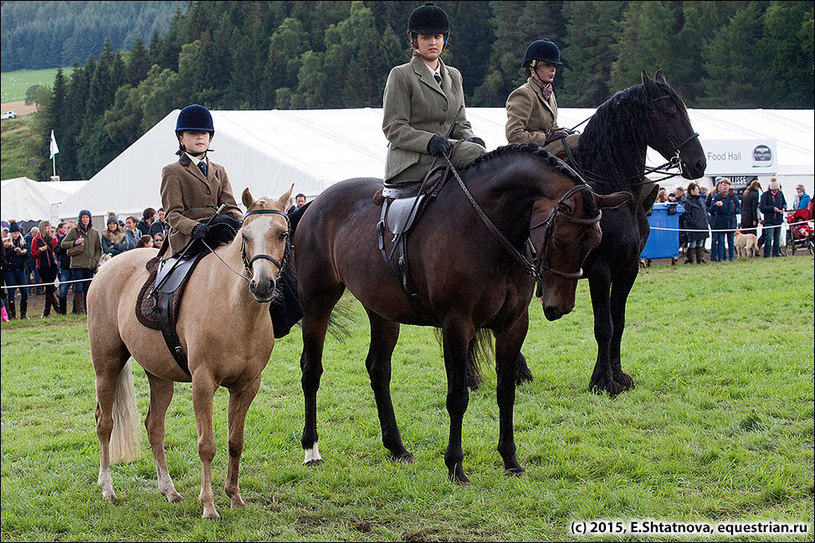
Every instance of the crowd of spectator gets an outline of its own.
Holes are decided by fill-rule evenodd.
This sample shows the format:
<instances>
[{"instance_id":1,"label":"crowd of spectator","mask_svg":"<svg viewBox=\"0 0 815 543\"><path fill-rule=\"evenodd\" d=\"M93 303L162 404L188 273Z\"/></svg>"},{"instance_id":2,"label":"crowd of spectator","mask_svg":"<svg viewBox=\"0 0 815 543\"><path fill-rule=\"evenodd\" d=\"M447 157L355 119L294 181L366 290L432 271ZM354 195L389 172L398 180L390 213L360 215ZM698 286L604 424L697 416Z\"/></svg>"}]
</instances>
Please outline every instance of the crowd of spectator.
<instances>
[{"instance_id":1,"label":"crowd of spectator","mask_svg":"<svg viewBox=\"0 0 815 543\"><path fill-rule=\"evenodd\" d=\"M725 177L716 179L716 185L711 193L691 182L685 191L681 186L675 192L667 193L664 188L659 190L656 201L675 202L684 205L684 213L679 217L680 247L685 252L685 263L704 263L704 241L711 236L710 262L734 260L736 252L734 237L737 232L749 235L760 235L757 239L758 248L763 248L763 258L781 257L781 240L782 230L787 221L784 214L796 212L798 217L807 220L813 218L812 202L803 185L796 185L796 196L792 207L788 207L779 183L775 177L771 178L766 191L762 191L761 185L758 180L752 181L739 197L731 187L731 180ZM737 216L742 217L739 224Z\"/></svg>"},{"instance_id":2,"label":"crowd of spectator","mask_svg":"<svg viewBox=\"0 0 815 543\"><path fill-rule=\"evenodd\" d=\"M76 220L61 221L54 225L49 221L43 221L27 230L17 221L12 218L2 230L3 243L1 277L2 285L0 301L4 320L17 319L28 319L28 303L30 294L44 294L44 308L40 319L49 317L52 311L59 315L68 314L68 294L73 293L70 311L75 314L85 313L86 293L94 274L99 267L115 256L138 247L161 248L170 226L164 221L164 209L146 208L141 219L130 215L122 221L114 211L108 212L105 225L101 232L94 227L90 210L81 210Z\"/></svg>"}]
</instances>

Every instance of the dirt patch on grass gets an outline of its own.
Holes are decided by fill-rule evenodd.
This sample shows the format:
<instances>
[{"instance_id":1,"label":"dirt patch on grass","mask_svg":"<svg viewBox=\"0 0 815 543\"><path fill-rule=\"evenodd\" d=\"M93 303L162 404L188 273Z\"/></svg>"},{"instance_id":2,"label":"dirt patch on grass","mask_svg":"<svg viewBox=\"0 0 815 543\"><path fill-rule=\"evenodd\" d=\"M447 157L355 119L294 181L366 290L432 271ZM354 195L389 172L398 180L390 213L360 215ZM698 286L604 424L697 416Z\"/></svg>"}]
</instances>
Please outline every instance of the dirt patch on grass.
<instances>
[{"instance_id":1,"label":"dirt patch on grass","mask_svg":"<svg viewBox=\"0 0 815 543\"><path fill-rule=\"evenodd\" d=\"M15 111L18 116L24 116L33 113L37 110L37 106L35 104L27 105L26 106L25 101L19 101L15 102L9 102L0 104L0 111L4 112L7 111Z\"/></svg>"}]
</instances>

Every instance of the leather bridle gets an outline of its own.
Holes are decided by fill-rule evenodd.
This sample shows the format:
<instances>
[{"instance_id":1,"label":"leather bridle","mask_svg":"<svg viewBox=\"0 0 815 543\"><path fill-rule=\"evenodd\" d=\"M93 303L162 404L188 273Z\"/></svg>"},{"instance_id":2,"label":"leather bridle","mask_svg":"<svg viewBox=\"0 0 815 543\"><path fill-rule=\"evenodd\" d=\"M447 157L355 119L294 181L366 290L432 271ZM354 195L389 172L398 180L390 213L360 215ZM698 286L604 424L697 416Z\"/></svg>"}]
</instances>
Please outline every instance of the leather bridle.
<instances>
[{"instance_id":1,"label":"leather bridle","mask_svg":"<svg viewBox=\"0 0 815 543\"><path fill-rule=\"evenodd\" d=\"M501 244L536 282L537 286L536 296L540 297L542 290L542 279L541 270L569 279L579 279L583 273L582 267L576 272L567 272L553 268L548 261L548 250L555 228L554 221L556 217L560 216L575 224L587 225L599 222L602 217L602 212L598 209L598 214L594 217L586 219L574 217L566 201L578 192L585 189L591 190L590 186L581 182L564 193L552 209L547 219L530 228L530 232L540 227L545 227L544 241L541 245L541 251L536 251L530 237L526 240L532 255L532 263L512 245L489 218L477 202L466 186L447 156L444 155L459 185L467 198L489 230ZM543 263L541 256L545 252L547 256L547 262Z\"/></svg>"},{"instance_id":2,"label":"leather bridle","mask_svg":"<svg viewBox=\"0 0 815 543\"><path fill-rule=\"evenodd\" d=\"M269 255L265 254L257 254L247 261L246 254L245 241L242 239L241 253L242 259L247 273L252 274L252 264L257 260L267 260L273 263L278 269L278 277L286 266L290 257L291 251L291 246L289 238L287 236L286 245L282 262ZM247 212L244 216L243 220L252 215L265 214L269 214L280 215L286 218L288 229L290 232L290 220L287 214L283 211L268 209L260 209Z\"/></svg>"}]
</instances>

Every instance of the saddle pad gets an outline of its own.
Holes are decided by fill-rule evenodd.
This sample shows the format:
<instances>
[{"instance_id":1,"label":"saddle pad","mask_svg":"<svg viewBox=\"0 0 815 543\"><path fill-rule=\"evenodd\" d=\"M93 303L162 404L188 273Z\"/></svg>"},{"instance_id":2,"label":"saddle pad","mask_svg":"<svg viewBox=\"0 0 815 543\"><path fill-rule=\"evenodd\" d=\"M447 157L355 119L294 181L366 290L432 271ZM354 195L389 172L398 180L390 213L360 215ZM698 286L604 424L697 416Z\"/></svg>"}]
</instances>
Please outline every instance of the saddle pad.
<instances>
[{"instance_id":1,"label":"saddle pad","mask_svg":"<svg viewBox=\"0 0 815 543\"><path fill-rule=\"evenodd\" d=\"M160 257L156 256L148 261L145 266L149 274L147 279L141 288L136 303L136 314L137 318L141 324L151 329L157 330L161 330L158 318L155 312L147 313L153 308L154 298L147 296L155 284ZM188 273L179 286L173 301L173 319L176 323L183 291L190 276Z\"/></svg>"}]
</instances>

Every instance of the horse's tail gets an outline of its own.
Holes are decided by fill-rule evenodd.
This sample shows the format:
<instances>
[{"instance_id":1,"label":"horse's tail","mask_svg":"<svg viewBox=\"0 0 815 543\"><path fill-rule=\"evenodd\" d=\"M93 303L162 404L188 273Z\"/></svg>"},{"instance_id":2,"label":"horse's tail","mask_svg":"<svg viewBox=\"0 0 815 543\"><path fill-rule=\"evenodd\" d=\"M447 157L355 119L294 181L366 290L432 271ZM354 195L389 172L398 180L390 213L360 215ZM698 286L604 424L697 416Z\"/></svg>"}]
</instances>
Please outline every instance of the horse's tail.
<instances>
[{"instance_id":1,"label":"horse's tail","mask_svg":"<svg viewBox=\"0 0 815 543\"><path fill-rule=\"evenodd\" d=\"M139 456L141 441L138 406L136 399L134 382L132 370L132 359L128 359L121 371L117 381L113 405L113 428L110 440L110 459L111 463L131 462Z\"/></svg>"},{"instance_id":2,"label":"horse's tail","mask_svg":"<svg viewBox=\"0 0 815 543\"><path fill-rule=\"evenodd\" d=\"M494 353L492 338L493 337L489 330L482 329L477 332L475 337L470 344L467 359L467 384L473 392L477 389L483 381L483 377L481 371L481 362L489 355Z\"/></svg>"}]
</instances>

